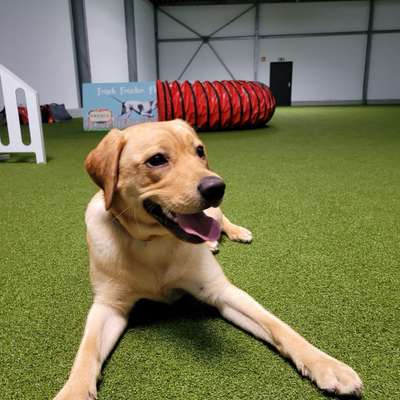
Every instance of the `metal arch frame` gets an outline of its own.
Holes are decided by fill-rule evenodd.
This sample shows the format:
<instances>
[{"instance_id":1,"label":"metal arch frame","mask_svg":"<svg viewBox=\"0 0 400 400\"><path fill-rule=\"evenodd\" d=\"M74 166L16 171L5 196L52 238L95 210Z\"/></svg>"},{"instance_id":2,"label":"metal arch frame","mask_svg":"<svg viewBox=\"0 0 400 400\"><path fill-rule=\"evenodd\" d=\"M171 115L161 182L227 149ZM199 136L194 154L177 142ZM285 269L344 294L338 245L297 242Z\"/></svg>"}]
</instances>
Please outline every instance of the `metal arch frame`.
<instances>
[{"instance_id":1,"label":"metal arch frame","mask_svg":"<svg viewBox=\"0 0 400 400\"><path fill-rule=\"evenodd\" d=\"M362 102L364 105L367 104L368 94L369 74L370 68L371 51L372 39L372 32L374 21L374 17L375 5L374 0L369 0L369 9L368 24L367 37L365 53L364 72L363 78L362 97Z\"/></svg>"},{"instance_id":2,"label":"metal arch frame","mask_svg":"<svg viewBox=\"0 0 400 400\"><path fill-rule=\"evenodd\" d=\"M362 94L361 99L363 104L367 104L368 100L368 89L372 43L373 35L380 34L400 33L400 29L373 29L375 5L375 0L369 0L369 14L367 30L361 30L337 31L301 33L277 34L259 34L260 14L260 2L256 2L235 17L207 36L203 36L175 17L158 6L153 6L157 15L157 10L163 13L179 24L195 34L198 37L190 38L166 38L160 39L158 36L158 22L156 17L157 26L156 45L157 72L159 70L158 47L160 43L187 42L197 42L201 41L200 45L184 67L178 78L180 80L197 55L204 44L208 45L224 68L234 80L234 76L210 42L218 41L247 40L254 40L254 58L253 62L254 74L254 80L258 80L259 70L258 72L259 65L260 39L283 38L296 38L317 37L367 35L364 63ZM254 34L244 35L236 35L216 36L214 35L248 12L255 8L254 30ZM240 4L239 2L234 4Z\"/></svg>"},{"instance_id":3,"label":"metal arch frame","mask_svg":"<svg viewBox=\"0 0 400 400\"><path fill-rule=\"evenodd\" d=\"M253 4L247 8L212 32L208 35L203 35L198 32L183 22L160 7L155 8L155 12L160 11L171 19L196 35L196 38L168 39L158 39L158 26L157 29L156 44L157 48L156 53L157 63L158 64L158 44L168 42L196 42L201 41L200 45L196 49L194 53L184 67L178 78L179 81L196 57L203 45L207 45L214 54L217 59L232 79L235 79L235 77L216 50L211 44L210 41L219 39L215 35L229 25L253 9L258 7L258 4ZM254 35L249 35L250 39L254 37ZM157 69L160 67L157 64Z\"/></svg>"}]
</instances>

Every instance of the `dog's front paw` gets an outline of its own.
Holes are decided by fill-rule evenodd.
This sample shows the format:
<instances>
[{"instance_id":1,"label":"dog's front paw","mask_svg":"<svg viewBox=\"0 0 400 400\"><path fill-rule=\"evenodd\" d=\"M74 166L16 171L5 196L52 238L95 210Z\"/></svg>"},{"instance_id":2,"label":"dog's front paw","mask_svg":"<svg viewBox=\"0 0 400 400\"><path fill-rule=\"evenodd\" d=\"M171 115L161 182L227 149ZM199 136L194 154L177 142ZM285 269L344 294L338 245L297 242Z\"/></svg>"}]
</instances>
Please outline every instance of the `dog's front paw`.
<instances>
[{"instance_id":1,"label":"dog's front paw","mask_svg":"<svg viewBox=\"0 0 400 400\"><path fill-rule=\"evenodd\" d=\"M236 225L232 224L226 232L225 232L230 240L245 243L249 243L252 241L253 237L251 231L243 227Z\"/></svg>"},{"instance_id":2,"label":"dog's front paw","mask_svg":"<svg viewBox=\"0 0 400 400\"><path fill-rule=\"evenodd\" d=\"M211 252L215 254L219 252L219 243L220 242L216 241L211 242L210 241L206 242L206 243Z\"/></svg>"},{"instance_id":3,"label":"dog's front paw","mask_svg":"<svg viewBox=\"0 0 400 400\"><path fill-rule=\"evenodd\" d=\"M302 374L310 378L322 390L339 395L349 395L360 396L362 392L363 386L361 379L355 371L345 364L323 353L319 357L306 364L301 370Z\"/></svg>"},{"instance_id":4,"label":"dog's front paw","mask_svg":"<svg viewBox=\"0 0 400 400\"><path fill-rule=\"evenodd\" d=\"M66 384L56 396L53 400L97 400L97 394L96 390L89 390L76 387L72 385Z\"/></svg>"}]
</instances>

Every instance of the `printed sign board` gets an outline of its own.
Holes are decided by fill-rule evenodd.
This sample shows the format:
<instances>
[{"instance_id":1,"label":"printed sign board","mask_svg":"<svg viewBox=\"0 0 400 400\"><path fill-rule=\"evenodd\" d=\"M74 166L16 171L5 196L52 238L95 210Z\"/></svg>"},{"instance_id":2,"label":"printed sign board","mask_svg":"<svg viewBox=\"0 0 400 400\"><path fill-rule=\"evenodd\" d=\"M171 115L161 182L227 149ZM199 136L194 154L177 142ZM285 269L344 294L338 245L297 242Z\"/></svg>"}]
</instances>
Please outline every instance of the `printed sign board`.
<instances>
[{"instance_id":1,"label":"printed sign board","mask_svg":"<svg viewBox=\"0 0 400 400\"><path fill-rule=\"evenodd\" d=\"M158 120L157 105L156 81L148 81L144 82L114 83L83 83L83 121L85 130L107 130L113 128L123 129L134 124Z\"/></svg>"}]
</instances>

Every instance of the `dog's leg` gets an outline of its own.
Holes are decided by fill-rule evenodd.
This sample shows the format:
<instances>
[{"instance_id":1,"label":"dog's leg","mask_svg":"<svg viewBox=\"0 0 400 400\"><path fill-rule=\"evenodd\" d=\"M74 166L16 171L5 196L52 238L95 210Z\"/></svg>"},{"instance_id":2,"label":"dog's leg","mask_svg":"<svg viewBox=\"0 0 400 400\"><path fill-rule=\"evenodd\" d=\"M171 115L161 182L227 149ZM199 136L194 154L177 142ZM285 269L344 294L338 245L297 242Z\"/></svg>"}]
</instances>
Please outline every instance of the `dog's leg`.
<instances>
[{"instance_id":1,"label":"dog's leg","mask_svg":"<svg viewBox=\"0 0 400 400\"><path fill-rule=\"evenodd\" d=\"M252 233L247 229L243 227L233 224L224 214L222 217L222 225L221 223L222 230L228 237L230 240L245 243L250 243L252 240Z\"/></svg>"},{"instance_id":2,"label":"dog's leg","mask_svg":"<svg viewBox=\"0 0 400 400\"><path fill-rule=\"evenodd\" d=\"M217 220L221 227L221 231L227 235L230 240L245 243L250 243L252 240L252 233L247 229L243 227L234 224L223 214L221 209L218 207L216 208L210 208L205 210L205 213L209 216ZM207 242L209 247L212 252L218 252L218 242Z\"/></svg>"},{"instance_id":3,"label":"dog's leg","mask_svg":"<svg viewBox=\"0 0 400 400\"><path fill-rule=\"evenodd\" d=\"M221 313L223 317L245 330L275 347L283 356L291 360L302 375L310 378L322 390L339 394L349 394L360 395L362 388L362 383L357 373L348 366L323 352L312 345L286 324L265 309L250 296L246 293L228 282L226 278L211 281L207 284L192 286L189 291L201 300L217 307Z\"/></svg>"},{"instance_id":4,"label":"dog's leg","mask_svg":"<svg viewBox=\"0 0 400 400\"><path fill-rule=\"evenodd\" d=\"M211 251L211 252L215 254L219 252L219 241L215 241L211 242L210 241L206 242L206 244Z\"/></svg>"},{"instance_id":5,"label":"dog's leg","mask_svg":"<svg viewBox=\"0 0 400 400\"><path fill-rule=\"evenodd\" d=\"M96 387L97 379L100 373L102 364L108 356L126 327L128 310L124 313L112 307L106 305L94 303L89 312L83 337L68 380L63 388L57 395L54 400L95 400L97 397L97 389Z\"/></svg>"}]
</instances>

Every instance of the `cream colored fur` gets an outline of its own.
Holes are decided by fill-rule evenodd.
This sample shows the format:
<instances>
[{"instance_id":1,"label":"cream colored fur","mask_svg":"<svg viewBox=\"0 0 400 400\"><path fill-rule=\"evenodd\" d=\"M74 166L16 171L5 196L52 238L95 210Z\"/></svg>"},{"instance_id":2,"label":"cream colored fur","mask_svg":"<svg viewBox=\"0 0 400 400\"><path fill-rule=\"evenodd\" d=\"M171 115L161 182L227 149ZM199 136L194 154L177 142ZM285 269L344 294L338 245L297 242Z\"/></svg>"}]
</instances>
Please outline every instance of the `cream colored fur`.
<instances>
[{"instance_id":1,"label":"cream colored fur","mask_svg":"<svg viewBox=\"0 0 400 400\"><path fill-rule=\"evenodd\" d=\"M183 290L204 302L216 307L224 318L273 346L285 357L291 360L301 374L310 378L321 389L339 394L361 394L362 382L354 370L316 348L286 324L266 310L249 295L232 284L227 278L210 250L216 247L216 243L193 244L181 241L156 221L142 207L142 200L149 197L167 209L181 213L194 213L202 210L197 185L203 176L217 175L209 169L207 160L197 156L194 148L202 144L193 130L184 121L176 121L144 124L121 131L112 130L88 157L86 167L95 181L103 190L97 193L89 203L86 213L87 239L90 258L90 274L94 295L93 304L89 312L83 338L69 377L65 385L54 399L59 400L81 400L96 399L97 381L103 362L108 356L126 327L128 315L136 302L143 298L166 302L174 301ZM251 233L247 230L232 224L217 207L206 211L220 222L224 231L230 239L247 242L251 241ZM169 156L168 166L153 169L145 161L153 155L160 152Z\"/></svg>"}]
</instances>

